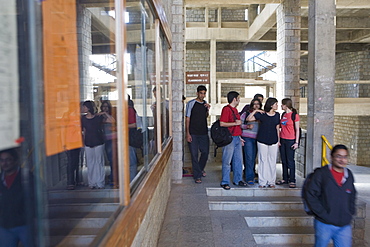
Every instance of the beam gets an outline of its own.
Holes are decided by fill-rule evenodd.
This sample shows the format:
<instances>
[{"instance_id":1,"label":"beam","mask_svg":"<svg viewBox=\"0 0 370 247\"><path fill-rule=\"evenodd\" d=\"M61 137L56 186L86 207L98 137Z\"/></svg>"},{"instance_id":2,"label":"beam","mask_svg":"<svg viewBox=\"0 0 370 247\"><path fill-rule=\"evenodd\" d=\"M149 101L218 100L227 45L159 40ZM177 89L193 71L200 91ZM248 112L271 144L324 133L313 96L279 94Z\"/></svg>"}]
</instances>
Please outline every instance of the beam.
<instances>
[{"instance_id":1,"label":"beam","mask_svg":"<svg viewBox=\"0 0 370 247\"><path fill-rule=\"evenodd\" d=\"M269 4L265 6L265 7L262 11L255 19L255 20L248 30L248 40L249 40L253 41L258 40L268 32L276 23L276 9L277 9L279 5L277 4Z\"/></svg>"},{"instance_id":2,"label":"beam","mask_svg":"<svg viewBox=\"0 0 370 247\"><path fill-rule=\"evenodd\" d=\"M94 8L89 8L91 9L87 9L91 12L92 23L92 27L96 29L94 31L98 30L99 31L106 37L112 41L115 42L115 22L114 18L108 15L102 15L101 12L104 9Z\"/></svg>"}]
</instances>

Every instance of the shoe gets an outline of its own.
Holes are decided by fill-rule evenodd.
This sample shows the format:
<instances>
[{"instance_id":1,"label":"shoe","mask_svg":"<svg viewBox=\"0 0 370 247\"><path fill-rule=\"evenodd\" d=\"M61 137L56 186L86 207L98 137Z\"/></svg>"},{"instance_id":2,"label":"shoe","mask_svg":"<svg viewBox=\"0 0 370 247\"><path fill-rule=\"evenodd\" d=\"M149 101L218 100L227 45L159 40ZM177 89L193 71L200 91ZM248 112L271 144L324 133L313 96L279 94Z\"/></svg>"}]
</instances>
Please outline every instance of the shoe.
<instances>
[{"instance_id":1,"label":"shoe","mask_svg":"<svg viewBox=\"0 0 370 247\"><path fill-rule=\"evenodd\" d=\"M205 171L203 169L202 173L202 177L206 177L206 175L207 175Z\"/></svg>"},{"instance_id":2,"label":"shoe","mask_svg":"<svg viewBox=\"0 0 370 247\"><path fill-rule=\"evenodd\" d=\"M275 185L270 184L269 183L268 188L275 188Z\"/></svg>"},{"instance_id":3,"label":"shoe","mask_svg":"<svg viewBox=\"0 0 370 247\"><path fill-rule=\"evenodd\" d=\"M289 184L289 188L296 188L296 183L292 182L290 183Z\"/></svg>"},{"instance_id":4,"label":"shoe","mask_svg":"<svg viewBox=\"0 0 370 247\"><path fill-rule=\"evenodd\" d=\"M197 179L195 179L195 183L200 184L202 183L201 179L199 178Z\"/></svg>"},{"instance_id":5,"label":"shoe","mask_svg":"<svg viewBox=\"0 0 370 247\"><path fill-rule=\"evenodd\" d=\"M246 187L247 185L248 184L243 181L239 181L238 184L234 183L232 184L242 187Z\"/></svg>"},{"instance_id":6,"label":"shoe","mask_svg":"<svg viewBox=\"0 0 370 247\"><path fill-rule=\"evenodd\" d=\"M102 186L104 187L97 187L97 189L104 189L106 187Z\"/></svg>"},{"instance_id":7,"label":"shoe","mask_svg":"<svg viewBox=\"0 0 370 247\"><path fill-rule=\"evenodd\" d=\"M258 188L266 188L266 186L264 185L259 185Z\"/></svg>"},{"instance_id":8,"label":"shoe","mask_svg":"<svg viewBox=\"0 0 370 247\"><path fill-rule=\"evenodd\" d=\"M254 182L252 181L248 181L247 184L250 185L254 185Z\"/></svg>"},{"instance_id":9,"label":"shoe","mask_svg":"<svg viewBox=\"0 0 370 247\"><path fill-rule=\"evenodd\" d=\"M276 182L276 185L281 185L286 184L288 183L284 180L280 180Z\"/></svg>"},{"instance_id":10,"label":"shoe","mask_svg":"<svg viewBox=\"0 0 370 247\"><path fill-rule=\"evenodd\" d=\"M220 185L223 189L227 190L230 190L230 188L229 184L222 184Z\"/></svg>"},{"instance_id":11,"label":"shoe","mask_svg":"<svg viewBox=\"0 0 370 247\"><path fill-rule=\"evenodd\" d=\"M97 187L93 186L88 187L91 189L95 189Z\"/></svg>"},{"instance_id":12,"label":"shoe","mask_svg":"<svg viewBox=\"0 0 370 247\"><path fill-rule=\"evenodd\" d=\"M75 190L75 186L73 185L68 185L67 188L67 190Z\"/></svg>"}]
</instances>

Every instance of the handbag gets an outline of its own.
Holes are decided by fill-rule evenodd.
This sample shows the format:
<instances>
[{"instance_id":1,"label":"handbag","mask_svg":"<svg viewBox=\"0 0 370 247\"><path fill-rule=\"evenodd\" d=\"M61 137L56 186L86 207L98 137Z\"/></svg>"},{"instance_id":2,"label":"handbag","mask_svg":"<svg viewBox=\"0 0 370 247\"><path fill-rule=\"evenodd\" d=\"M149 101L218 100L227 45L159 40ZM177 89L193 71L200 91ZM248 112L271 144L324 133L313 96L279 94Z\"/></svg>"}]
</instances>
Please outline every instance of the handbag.
<instances>
[{"instance_id":1,"label":"handbag","mask_svg":"<svg viewBox=\"0 0 370 247\"><path fill-rule=\"evenodd\" d=\"M129 146L131 146L137 148L141 148L143 145L143 136L142 129L133 128L129 128Z\"/></svg>"}]
</instances>

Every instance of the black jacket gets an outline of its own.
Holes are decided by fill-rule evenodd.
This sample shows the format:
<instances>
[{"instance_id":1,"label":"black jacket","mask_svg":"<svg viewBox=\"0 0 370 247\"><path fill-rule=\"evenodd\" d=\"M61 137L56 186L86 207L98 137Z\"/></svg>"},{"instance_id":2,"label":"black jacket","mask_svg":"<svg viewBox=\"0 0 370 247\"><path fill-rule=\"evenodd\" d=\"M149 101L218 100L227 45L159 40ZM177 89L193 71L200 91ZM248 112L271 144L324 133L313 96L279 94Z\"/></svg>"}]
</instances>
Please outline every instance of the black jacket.
<instances>
[{"instance_id":1,"label":"black jacket","mask_svg":"<svg viewBox=\"0 0 370 247\"><path fill-rule=\"evenodd\" d=\"M354 179L352 173L349 169L345 168L344 173L343 184L340 188L330 171L331 165L327 165L315 171L311 181L308 186L306 199L309 207L313 212L316 219L326 224L338 226L344 226L351 223L352 217L355 213L356 209L355 201L356 197L356 191L354 185Z\"/></svg>"},{"instance_id":2,"label":"black jacket","mask_svg":"<svg viewBox=\"0 0 370 247\"><path fill-rule=\"evenodd\" d=\"M24 191L22 187L21 171L20 169L12 185L9 189L3 184L3 179L4 175L2 172L0 175L0 226L4 228L13 228L19 226L26 225L26 217L25 204Z\"/></svg>"}]
</instances>

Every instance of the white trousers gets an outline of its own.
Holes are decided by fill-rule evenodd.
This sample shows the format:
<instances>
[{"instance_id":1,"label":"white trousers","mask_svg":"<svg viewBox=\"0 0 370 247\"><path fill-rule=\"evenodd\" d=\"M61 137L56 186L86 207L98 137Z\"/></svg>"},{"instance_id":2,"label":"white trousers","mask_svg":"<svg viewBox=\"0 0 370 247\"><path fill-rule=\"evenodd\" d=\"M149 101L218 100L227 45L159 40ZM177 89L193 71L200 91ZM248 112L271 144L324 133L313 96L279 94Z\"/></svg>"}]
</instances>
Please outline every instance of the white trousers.
<instances>
[{"instance_id":1,"label":"white trousers","mask_svg":"<svg viewBox=\"0 0 370 247\"><path fill-rule=\"evenodd\" d=\"M257 142L258 152L258 177L259 185L264 186L271 185L275 185L276 175L276 163L278 147L278 144L268 145Z\"/></svg>"},{"instance_id":2,"label":"white trousers","mask_svg":"<svg viewBox=\"0 0 370 247\"><path fill-rule=\"evenodd\" d=\"M88 173L88 181L89 187L91 187L104 188L105 182L105 171L104 167L105 163L104 150L104 144L92 148L90 147L85 147L86 161Z\"/></svg>"}]
</instances>

